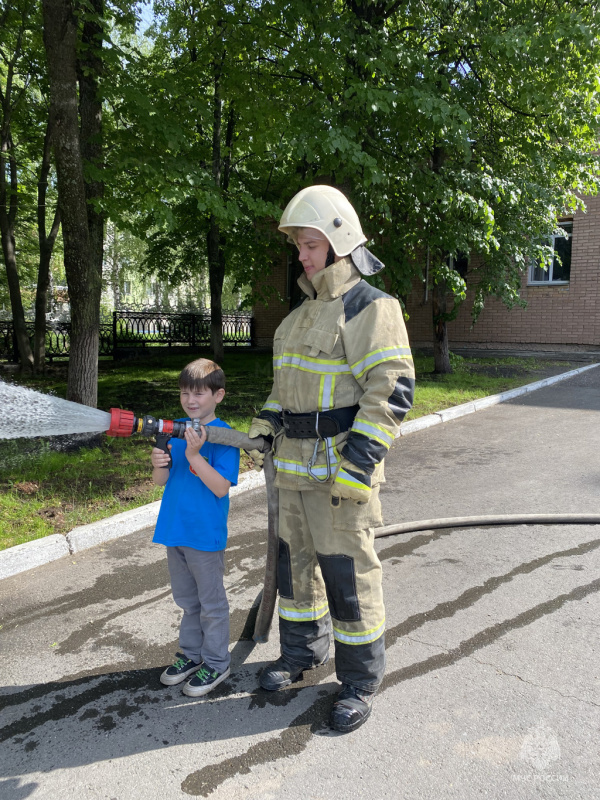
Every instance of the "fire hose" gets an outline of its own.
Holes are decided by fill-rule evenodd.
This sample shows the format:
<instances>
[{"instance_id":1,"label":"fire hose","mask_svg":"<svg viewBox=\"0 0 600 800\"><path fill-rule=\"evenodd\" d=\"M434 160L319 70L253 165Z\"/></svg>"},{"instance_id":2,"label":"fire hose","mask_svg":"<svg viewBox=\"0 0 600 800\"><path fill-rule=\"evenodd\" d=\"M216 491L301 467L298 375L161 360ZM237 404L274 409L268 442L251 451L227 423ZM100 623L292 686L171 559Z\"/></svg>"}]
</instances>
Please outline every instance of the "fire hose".
<instances>
[{"instance_id":1,"label":"fire hose","mask_svg":"<svg viewBox=\"0 0 600 800\"><path fill-rule=\"evenodd\" d=\"M257 600L258 606L252 637L255 642L262 643L267 642L275 608L277 593L278 521L278 491L274 484L275 470L269 443L261 437L251 438L246 434L229 428L206 426L207 441L246 450L257 449L266 453L263 466L266 487L268 520L266 562L263 588ZM393 524L374 529L374 537L379 538L410 533L418 531L446 528L481 527L502 525L563 524L600 524L600 515L584 513L557 514L509 514L438 518ZM187 426L197 427L194 422L176 422L148 417L138 419L132 413L118 409L111 409L111 426L106 433L111 436L130 436L136 433L157 436L157 444L168 453L167 443L170 438L183 438Z\"/></svg>"}]
</instances>

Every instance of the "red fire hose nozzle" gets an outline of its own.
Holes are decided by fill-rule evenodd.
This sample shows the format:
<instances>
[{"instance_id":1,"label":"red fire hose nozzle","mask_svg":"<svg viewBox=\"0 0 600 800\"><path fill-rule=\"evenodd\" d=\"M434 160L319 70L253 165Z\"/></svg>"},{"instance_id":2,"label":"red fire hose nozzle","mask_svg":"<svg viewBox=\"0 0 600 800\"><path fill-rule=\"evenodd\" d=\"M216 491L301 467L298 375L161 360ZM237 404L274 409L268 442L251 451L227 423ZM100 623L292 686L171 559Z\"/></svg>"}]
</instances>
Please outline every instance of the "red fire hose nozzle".
<instances>
[{"instance_id":1,"label":"red fire hose nozzle","mask_svg":"<svg viewBox=\"0 0 600 800\"><path fill-rule=\"evenodd\" d=\"M111 421L110 426L106 432L108 436L119 437L129 437L136 431L137 425L137 419L132 411L115 408L111 408L110 413Z\"/></svg>"}]
</instances>

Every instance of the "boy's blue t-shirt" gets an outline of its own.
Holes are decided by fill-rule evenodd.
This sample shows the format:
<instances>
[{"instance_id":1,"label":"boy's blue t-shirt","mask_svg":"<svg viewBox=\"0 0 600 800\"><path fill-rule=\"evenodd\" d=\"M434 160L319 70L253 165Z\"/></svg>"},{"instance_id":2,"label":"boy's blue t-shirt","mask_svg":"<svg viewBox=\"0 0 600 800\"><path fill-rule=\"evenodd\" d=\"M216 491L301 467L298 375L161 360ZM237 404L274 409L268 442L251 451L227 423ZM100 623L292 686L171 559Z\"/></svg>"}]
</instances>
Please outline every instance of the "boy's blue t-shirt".
<instances>
[{"instance_id":1,"label":"boy's blue t-shirt","mask_svg":"<svg viewBox=\"0 0 600 800\"><path fill-rule=\"evenodd\" d=\"M219 551L225 548L227 540L227 522L229 507L229 494L219 499L193 472L185 454L186 444L185 440L173 438L168 442L172 445L171 454L173 462L164 492L154 534L153 542L169 546L184 546L203 551ZM233 485L237 485L240 459L239 448L217 444L206 441L200 453L215 470ZM229 428L228 424L216 418L208 426Z\"/></svg>"}]
</instances>

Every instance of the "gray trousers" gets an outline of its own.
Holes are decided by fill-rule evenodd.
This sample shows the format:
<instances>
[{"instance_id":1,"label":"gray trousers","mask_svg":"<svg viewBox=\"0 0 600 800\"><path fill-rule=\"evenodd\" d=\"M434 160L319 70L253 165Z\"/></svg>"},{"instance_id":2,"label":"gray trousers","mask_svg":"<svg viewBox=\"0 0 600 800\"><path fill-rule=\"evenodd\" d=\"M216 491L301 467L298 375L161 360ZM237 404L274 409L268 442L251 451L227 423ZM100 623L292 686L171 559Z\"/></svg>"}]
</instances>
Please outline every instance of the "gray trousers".
<instances>
[{"instance_id":1,"label":"gray trousers","mask_svg":"<svg viewBox=\"0 0 600 800\"><path fill-rule=\"evenodd\" d=\"M167 556L173 597L175 602L183 611L179 634L179 645L185 656L196 662L204 661L208 667L221 673L227 669L230 663L229 644L229 606L223 582L225 565L224 558L224 551L206 552L186 547L167 547Z\"/></svg>"}]
</instances>

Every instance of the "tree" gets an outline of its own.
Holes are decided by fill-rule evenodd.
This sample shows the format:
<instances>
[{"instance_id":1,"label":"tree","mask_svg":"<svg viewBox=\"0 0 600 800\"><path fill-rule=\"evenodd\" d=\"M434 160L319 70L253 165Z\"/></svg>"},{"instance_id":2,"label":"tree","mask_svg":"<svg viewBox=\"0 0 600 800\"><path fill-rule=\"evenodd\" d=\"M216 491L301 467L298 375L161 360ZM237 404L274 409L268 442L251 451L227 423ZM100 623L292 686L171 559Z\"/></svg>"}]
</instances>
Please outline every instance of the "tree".
<instances>
[{"instance_id":1,"label":"tree","mask_svg":"<svg viewBox=\"0 0 600 800\"><path fill-rule=\"evenodd\" d=\"M510 3L469 0L274 0L270 2L199 0L158 0L151 46L113 28L110 48L101 48L110 28L101 0L44 0L46 46L51 79L53 120L61 123L55 138L67 276L73 311L73 351L69 395L94 403L95 354L101 274L101 235L106 216L148 242L146 269L174 286L195 274L208 273L211 294L212 342L216 359L222 354L221 313L224 274L241 284L252 280L253 270L264 272L279 210L295 191L311 182L331 182L346 191L387 266L392 291L402 299L415 279L427 281L432 304L436 371L450 370L447 325L466 295L464 279L453 266L459 255L480 255L482 263L468 274L474 293L473 317L480 313L488 296L497 296L509 305L518 303L521 274L530 258L550 258L542 239L555 228L556 217L598 187L597 148L599 34L598 0L516 0ZM109 112L111 150L102 153L101 98ZM111 80L98 81L108 67Z\"/></svg>"},{"instance_id":2,"label":"tree","mask_svg":"<svg viewBox=\"0 0 600 800\"><path fill-rule=\"evenodd\" d=\"M0 169L0 229L2 234L3 254L21 368L44 369L45 317L50 261L59 226L59 216L50 209L53 192L48 190L51 168L51 132L49 124L40 28L41 14L38 0L22 0L2 7L0 13L0 137L2 144L2 165ZM23 278L26 285L34 279L28 275L31 228L37 225L37 279L35 309L35 325L33 354L26 324L22 290Z\"/></svg>"},{"instance_id":3,"label":"tree","mask_svg":"<svg viewBox=\"0 0 600 800\"><path fill-rule=\"evenodd\" d=\"M355 0L331 3L281 2L279 26L287 32L288 47L270 55L291 86L295 100L281 145L281 165L291 151L301 166L289 189L318 178L332 181L349 193L369 233L377 238L396 292L401 295L420 272L431 284L436 371L450 371L446 324L465 295L464 281L449 263L460 254L480 254L484 260L476 276L474 316L481 312L486 296L495 295L509 305L517 303L522 270L531 258L550 258L541 241L556 227L556 215L580 203L579 194L598 190L597 141L599 38L598 3L585 0L517 0L511 3L482 3L478 0L432 0L414 3Z\"/></svg>"},{"instance_id":4,"label":"tree","mask_svg":"<svg viewBox=\"0 0 600 800\"><path fill-rule=\"evenodd\" d=\"M128 68L114 92L113 104L117 128L112 138L111 169L120 176L119 185L112 179L111 213L138 235L148 237L147 270L176 285L203 271L208 271L211 299L211 344L216 360L222 357L222 296L225 273L240 275L239 284L248 283L255 253L261 268L266 258L262 246L271 233L257 226L257 220L279 213L268 189L273 131L280 127L274 120L288 102L279 94L269 95L273 85L262 55L268 33L255 5L240 0L226 5L210 0L195 3L163 2L154 4L158 17L151 52L130 51ZM131 214L131 197L137 197L138 215Z\"/></svg>"},{"instance_id":5,"label":"tree","mask_svg":"<svg viewBox=\"0 0 600 800\"><path fill-rule=\"evenodd\" d=\"M39 262L35 301L34 348L34 369L43 371L45 364L46 312L48 301L48 291L50 284L50 272L51 258L60 227L60 213L57 205L49 231L47 225L47 211L48 183L51 164L51 130L48 122L44 139L42 157L39 174L37 194L37 225L39 256Z\"/></svg>"},{"instance_id":6,"label":"tree","mask_svg":"<svg viewBox=\"0 0 600 800\"><path fill-rule=\"evenodd\" d=\"M25 321L17 262L15 231L19 206L19 177L13 137L13 118L24 98L28 79L22 80L23 57L27 38L32 34L29 19L33 6L33 2L28 2L25 7L13 8L7 4L2 7L0 14L0 29L3 33L0 50L2 81L0 88L0 231L16 339L22 368L33 366L33 357Z\"/></svg>"},{"instance_id":7,"label":"tree","mask_svg":"<svg viewBox=\"0 0 600 800\"><path fill-rule=\"evenodd\" d=\"M63 229L64 257L71 307L71 338L67 398L76 402L95 406L97 397L97 368L101 271L92 255L88 222L87 199L79 128L77 78L78 20L71 0L43 0L44 26L44 41L48 65L51 105L51 123L55 132L54 143L60 211Z\"/></svg>"}]
</instances>

